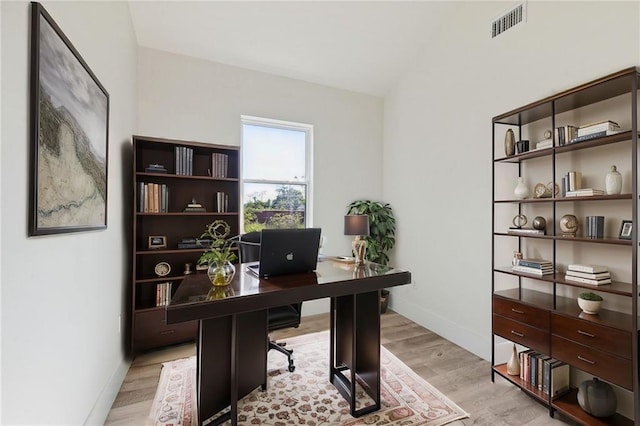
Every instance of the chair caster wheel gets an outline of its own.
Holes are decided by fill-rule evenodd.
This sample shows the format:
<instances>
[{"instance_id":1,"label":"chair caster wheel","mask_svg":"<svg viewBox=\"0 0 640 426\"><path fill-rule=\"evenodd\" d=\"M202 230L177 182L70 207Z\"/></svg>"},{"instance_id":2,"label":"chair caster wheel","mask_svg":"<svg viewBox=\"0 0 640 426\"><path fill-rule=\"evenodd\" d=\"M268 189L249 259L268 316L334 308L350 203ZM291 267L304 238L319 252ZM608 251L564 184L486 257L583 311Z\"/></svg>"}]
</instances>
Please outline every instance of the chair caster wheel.
<instances>
[{"instance_id":1,"label":"chair caster wheel","mask_svg":"<svg viewBox=\"0 0 640 426\"><path fill-rule=\"evenodd\" d=\"M295 368L295 366L291 364L288 367L289 372L294 372Z\"/></svg>"}]
</instances>

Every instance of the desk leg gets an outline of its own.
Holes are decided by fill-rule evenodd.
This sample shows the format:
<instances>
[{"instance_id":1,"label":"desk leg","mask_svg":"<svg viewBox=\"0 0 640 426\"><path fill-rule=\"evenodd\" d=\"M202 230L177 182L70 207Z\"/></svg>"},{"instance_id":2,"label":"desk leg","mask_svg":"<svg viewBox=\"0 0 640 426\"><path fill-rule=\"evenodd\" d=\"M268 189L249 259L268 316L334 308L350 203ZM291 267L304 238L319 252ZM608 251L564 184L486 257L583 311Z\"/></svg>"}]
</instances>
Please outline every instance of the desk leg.
<instances>
[{"instance_id":1,"label":"desk leg","mask_svg":"<svg viewBox=\"0 0 640 426\"><path fill-rule=\"evenodd\" d=\"M380 409L380 291L339 297L331 299L330 380L343 396L350 404L351 416L358 417ZM361 386L368 395L373 399L373 403L364 407L356 408L356 386ZM344 373L347 369L350 373L348 378Z\"/></svg>"},{"instance_id":2,"label":"desk leg","mask_svg":"<svg viewBox=\"0 0 640 426\"><path fill-rule=\"evenodd\" d=\"M198 420L200 425L212 418L211 425L218 425L230 419L233 426L237 424L237 401L258 387L266 384L267 340L267 310L203 320L199 321L199 329L197 355L197 390ZM266 342L263 346L256 342Z\"/></svg>"}]
</instances>

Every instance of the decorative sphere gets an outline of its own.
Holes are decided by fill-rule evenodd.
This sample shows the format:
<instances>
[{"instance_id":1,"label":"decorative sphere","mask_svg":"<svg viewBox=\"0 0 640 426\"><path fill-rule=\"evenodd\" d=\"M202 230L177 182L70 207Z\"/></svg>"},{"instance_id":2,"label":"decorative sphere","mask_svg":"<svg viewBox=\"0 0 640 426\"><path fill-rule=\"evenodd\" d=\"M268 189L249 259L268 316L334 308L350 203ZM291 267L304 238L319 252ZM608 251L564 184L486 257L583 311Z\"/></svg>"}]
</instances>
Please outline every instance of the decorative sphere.
<instances>
[{"instance_id":1,"label":"decorative sphere","mask_svg":"<svg viewBox=\"0 0 640 426\"><path fill-rule=\"evenodd\" d=\"M560 223L560 228L564 236L565 235L570 235L575 236L579 226L578 220L576 216L569 214L562 216Z\"/></svg>"},{"instance_id":2,"label":"decorative sphere","mask_svg":"<svg viewBox=\"0 0 640 426\"><path fill-rule=\"evenodd\" d=\"M546 220L544 217L538 216L533 219L532 225L534 229L541 230L545 230L546 228Z\"/></svg>"},{"instance_id":3,"label":"decorative sphere","mask_svg":"<svg viewBox=\"0 0 640 426\"><path fill-rule=\"evenodd\" d=\"M617 401L615 393L610 385L595 378L582 382L578 389L577 399L580 406L585 412L597 417L607 417L613 415L616 411Z\"/></svg>"}]
</instances>

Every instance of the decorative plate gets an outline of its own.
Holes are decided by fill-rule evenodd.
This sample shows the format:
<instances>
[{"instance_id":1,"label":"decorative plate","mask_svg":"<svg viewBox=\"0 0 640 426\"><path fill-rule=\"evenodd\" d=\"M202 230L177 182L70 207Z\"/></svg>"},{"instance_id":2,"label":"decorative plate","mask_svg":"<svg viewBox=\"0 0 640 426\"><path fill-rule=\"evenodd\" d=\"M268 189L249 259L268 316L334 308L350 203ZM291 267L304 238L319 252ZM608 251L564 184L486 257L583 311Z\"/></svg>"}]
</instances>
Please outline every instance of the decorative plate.
<instances>
[{"instance_id":1,"label":"decorative plate","mask_svg":"<svg viewBox=\"0 0 640 426\"><path fill-rule=\"evenodd\" d=\"M170 265L166 262L158 262L160 263L156 264L154 270L156 274L157 275L161 277L168 275L170 273L171 269Z\"/></svg>"}]
</instances>

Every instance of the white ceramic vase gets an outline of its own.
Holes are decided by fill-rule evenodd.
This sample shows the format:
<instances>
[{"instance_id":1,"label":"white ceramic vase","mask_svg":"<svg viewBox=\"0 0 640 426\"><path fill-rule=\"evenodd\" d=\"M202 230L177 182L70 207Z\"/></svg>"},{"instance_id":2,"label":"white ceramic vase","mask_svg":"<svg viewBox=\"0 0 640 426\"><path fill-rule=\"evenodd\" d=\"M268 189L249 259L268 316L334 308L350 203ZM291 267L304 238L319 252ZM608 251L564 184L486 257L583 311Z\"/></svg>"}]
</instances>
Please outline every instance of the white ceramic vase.
<instances>
[{"instance_id":1,"label":"white ceramic vase","mask_svg":"<svg viewBox=\"0 0 640 426\"><path fill-rule=\"evenodd\" d=\"M605 188L606 194L620 194L622 190L622 178L615 165L612 165L610 171L606 174L605 179Z\"/></svg>"},{"instance_id":2,"label":"white ceramic vase","mask_svg":"<svg viewBox=\"0 0 640 426\"><path fill-rule=\"evenodd\" d=\"M525 199L530 196L530 191L528 187L525 183L523 177L518 177L516 186L514 190L514 194L517 199Z\"/></svg>"}]
</instances>

